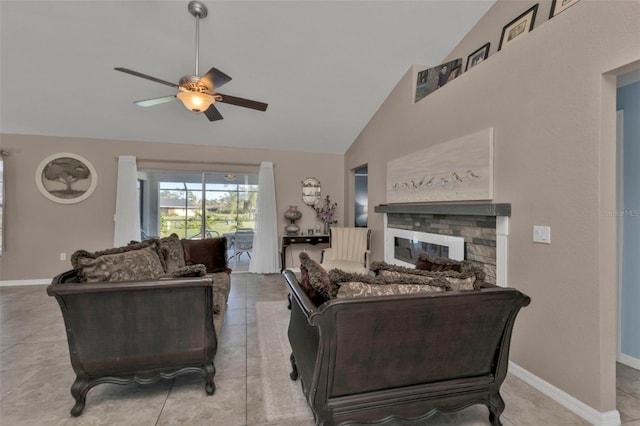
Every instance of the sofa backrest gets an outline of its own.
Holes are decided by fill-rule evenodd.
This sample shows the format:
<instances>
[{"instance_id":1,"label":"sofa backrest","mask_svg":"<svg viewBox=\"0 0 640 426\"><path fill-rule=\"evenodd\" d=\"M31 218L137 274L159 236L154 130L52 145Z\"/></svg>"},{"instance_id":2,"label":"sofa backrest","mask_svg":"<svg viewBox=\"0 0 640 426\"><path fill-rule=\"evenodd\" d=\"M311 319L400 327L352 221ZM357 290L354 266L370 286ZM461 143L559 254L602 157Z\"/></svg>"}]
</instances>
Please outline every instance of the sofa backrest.
<instances>
[{"instance_id":1,"label":"sofa backrest","mask_svg":"<svg viewBox=\"0 0 640 426\"><path fill-rule=\"evenodd\" d=\"M47 289L48 294L55 297L62 309L70 350L71 364L78 375L99 375L104 372L117 373L198 362L216 355L217 341L213 320L213 283L211 277L148 281L81 283L55 283L65 278L59 275ZM72 279L72 274L66 273L67 278Z\"/></svg>"},{"instance_id":2,"label":"sofa backrest","mask_svg":"<svg viewBox=\"0 0 640 426\"><path fill-rule=\"evenodd\" d=\"M284 271L283 275L291 290L292 314L288 335L302 380L312 389L310 398L319 401L371 392L383 392L393 388L426 389L444 382L448 385L463 377L466 383L472 382L484 386L491 384L499 387L506 376L511 335L516 316L520 309L530 303L529 297L515 289L488 285L478 290L457 291L331 300L316 307L304 291L291 271Z\"/></svg>"},{"instance_id":3,"label":"sofa backrest","mask_svg":"<svg viewBox=\"0 0 640 426\"><path fill-rule=\"evenodd\" d=\"M494 380L501 356L508 361L508 350L511 331L516 314L527 298L516 290L499 288L476 291L436 293L420 296L380 297L329 302L318 322L323 334L331 336L331 346L334 350L333 365L329 367L328 398L398 387L453 380L462 377L476 377L480 380Z\"/></svg>"}]
</instances>

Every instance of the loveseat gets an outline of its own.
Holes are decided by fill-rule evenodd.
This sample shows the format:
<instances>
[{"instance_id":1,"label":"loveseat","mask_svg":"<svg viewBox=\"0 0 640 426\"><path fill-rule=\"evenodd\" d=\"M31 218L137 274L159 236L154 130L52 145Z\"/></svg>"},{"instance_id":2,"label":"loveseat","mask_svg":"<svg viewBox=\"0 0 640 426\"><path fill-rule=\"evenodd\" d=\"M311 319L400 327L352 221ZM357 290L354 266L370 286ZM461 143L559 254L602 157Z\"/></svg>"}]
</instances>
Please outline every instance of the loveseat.
<instances>
[{"instance_id":1,"label":"loveseat","mask_svg":"<svg viewBox=\"0 0 640 426\"><path fill-rule=\"evenodd\" d=\"M428 418L437 411L454 411L476 404L488 406L491 425L500 425L500 416L505 406L499 391L507 372L511 334L517 313L531 302L529 297L512 288L503 288L469 279L467 270L457 273L443 270L435 273L413 272L390 265L372 264L376 277L346 273L336 270L324 272L308 259L301 258L301 280L290 270L282 272L292 295L292 307L288 335L291 346L292 380L301 379L302 389L319 425L401 424L405 422L428 424ZM452 286L466 286L471 282L471 288L454 290ZM309 280L315 292L309 293ZM327 284L334 289L327 292ZM379 274L383 269L390 274Z\"/></svg>"},{"instance_id":2,"label":"loveseat","mask_svg":"<svg viewBox=\"0 0 640 426\"><path fill-rule=\"evenodd\" d=\"M161 239L155 239L93 253L80 249L71 257L74 269L58 275L47 288L47 294L55 297L61 309L67 334L71 362L76 378L70 389L76 402L71 411L72 416L79 416L83 412L87 392L93 387L102 383L126 384L135 382L145 384L190 373L198 373L204 377L206 394L211 395L215 392L214 378L215 372L214 359L217 349L217 336L220 331L230 288L230 271L226 263L226 238L195 241L181 240L174 235Z\"/></svg>"}]
</instances>

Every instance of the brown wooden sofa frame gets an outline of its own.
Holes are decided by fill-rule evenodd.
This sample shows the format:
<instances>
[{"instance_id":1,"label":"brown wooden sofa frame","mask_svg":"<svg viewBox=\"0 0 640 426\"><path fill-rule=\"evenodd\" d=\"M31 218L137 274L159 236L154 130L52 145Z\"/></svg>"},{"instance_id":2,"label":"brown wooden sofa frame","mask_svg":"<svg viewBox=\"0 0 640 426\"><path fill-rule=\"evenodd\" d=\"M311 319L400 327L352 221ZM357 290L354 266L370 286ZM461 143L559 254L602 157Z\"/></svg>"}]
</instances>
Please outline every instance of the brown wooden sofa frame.
<instances>
[{"instance_id":1,"label":"brown wooden sofa frame","mask_svg":"<svg viewBox=\"0 0 640 426\"><path fill-rule=\"evenodd\" d=\"M189 373L198 373L204 377L206 394L211 395L215 392L214 378L215 372L214 359L217 349L217 340L213 319L213 281L211 277L161 279L149 281L105 282L79 283L75 271L69 271L55 277L47 289L48 294L55 297L61 309L66 329L71 362L76 378L71 387L71 393L76 402L70 414L77 417L83 412L87 392L94 386L104 383L126 384L133 383L147 384Z\"/></svg>"},{"instance_id":2,"label":"brown wooden sofa frame","mask_svg":"<svg viewBox=\"0 0 640 426\"><path fill-rule=\"evenodd\" d=\"M475 404L488 406L491 425L500 425L500 416L505 406L499 391L507 372L511 334L518 310L531 302L529 297L514 289L491 286L478 290L330 300L318 307L312 303L291 271L284 271L283 275L291 291L292 307L288 335L292 350L292 380L300 378L303 391L319 425L428 424L427 419L437 411L456 411Z\"/></svg>"}]
</instances>

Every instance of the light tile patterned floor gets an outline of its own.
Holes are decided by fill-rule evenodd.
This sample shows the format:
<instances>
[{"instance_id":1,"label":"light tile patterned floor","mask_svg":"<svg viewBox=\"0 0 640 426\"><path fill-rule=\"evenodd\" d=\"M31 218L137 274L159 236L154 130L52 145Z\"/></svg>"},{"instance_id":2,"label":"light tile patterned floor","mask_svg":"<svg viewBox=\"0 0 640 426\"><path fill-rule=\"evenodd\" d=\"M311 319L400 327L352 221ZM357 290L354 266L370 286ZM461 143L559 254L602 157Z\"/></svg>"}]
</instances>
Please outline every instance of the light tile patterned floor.
<instances>
[{"instance_id":1,"label":"light tile patterned floor","mask_svg":"<svg viewBox=\"0 0 640 426\"><path fill-rule=\"evenodd\" d=\"M45 286L0 287L0 424L5 425L171 425L182 424L197 425L250 426L267 425L261 403L260 358L254 304L258 301L280 300L285 303L287 291L280 275L261 275L234 273L228 307L216 357L216 393L210 397L205 396L203 379L197 375L185 376L151 385L98 385L88 392L85 411L79 418L70 417L69 412L74 402L69 391L74 375L70 363L63 321L59 308L54 299L46 295ZM585 421L513 376L509 374L501 390L507 407L501 418L504 425L587 425ZM623 366L618 366L618 404L624 425L640 426L640 372ZM488 410L482 406L473 406L454 414L439 414L431 418L430 425L488 425ZM314 425L310 418L305 424L298 421L288 424L279 421L278 426L297 426Z\"/></svg>"}]
</instances>

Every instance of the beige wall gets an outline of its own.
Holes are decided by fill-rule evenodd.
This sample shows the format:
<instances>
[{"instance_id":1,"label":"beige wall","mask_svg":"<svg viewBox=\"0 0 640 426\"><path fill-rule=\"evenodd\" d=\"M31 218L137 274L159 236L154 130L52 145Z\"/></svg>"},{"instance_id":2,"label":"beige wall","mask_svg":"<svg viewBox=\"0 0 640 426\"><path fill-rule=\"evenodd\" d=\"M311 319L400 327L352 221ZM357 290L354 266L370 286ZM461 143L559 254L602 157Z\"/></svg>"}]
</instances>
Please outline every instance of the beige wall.
<instances>
[{"instance_id":1,"label":"beige wall","mask_svg":"<svg viewBox=\"0 0 640 426\"><path fill-rule=\"evenodd\" d=\"M69 257L77 249L98 250L113 247L117 159L119 155L133 155L140 159L188 162L210 163L209 170L237 171L235 164L256 164L255 171L261 161L270 161L274 163L278 212L284 213L290 204L298 204L304 217L297 223L304 229L314 227L317 222L314 211L301 202L301 182L305 177L314 176L321 181L323 194L328 194L337 200L342 200L344 183L342 173L344 156L333 154L311 154L285 151L253 150L192 145L35 136L1 134L0 146L11 154L5 161L5 250L0 258L0 280L48 279L70 268ZM39 193L35 183L35 169L46 156L59 152L70 152L83 156L95 166L98 177L97 189L87 200L77 204L63 205L52 202ZM281 215L278 225L279 233L284 233L285 220ZM59 261L60 252L67 252L67 261ZM314 257L319 259L319 254L314 253Z\"/></svg>"},{"instance_id":2,"label":"beige wall","mask_svg":"<svg viewBox=\"0 0 640 426\"><path fill-rule=\"evenodd\" d=\"M508 256L508 283L532 297L532 304L522 312L516 323L511 356L517 364L600 412L615 410L616 279L615 272L615 220L603 213L615 209L615 78L602 75L632 62L640 66L640 2L582 1L547 22L441 89L414 104L412 100L413 83L418 67L409 70L345 155L345 173L366 162L369 167L369 206L385 203L386 161L490 127L495 128L495 202L512 204ZM535 2L498 1L463 41L466 46L452 56L465 56L486 42L489 31L499 40L502 26ZM383 214L369 213L369 225L373 230L373 259L382 259ZM551 226L551 245L532 243L532 225ZM538 15L548 16L550 3L541 3ZM348 177L344 189L348 198L351 184Z\"/></svg>"}]
</instances>

